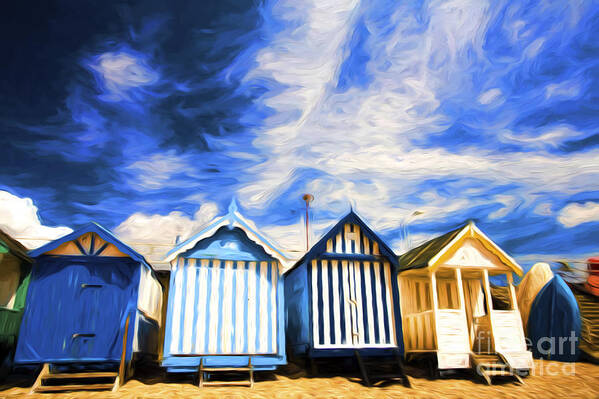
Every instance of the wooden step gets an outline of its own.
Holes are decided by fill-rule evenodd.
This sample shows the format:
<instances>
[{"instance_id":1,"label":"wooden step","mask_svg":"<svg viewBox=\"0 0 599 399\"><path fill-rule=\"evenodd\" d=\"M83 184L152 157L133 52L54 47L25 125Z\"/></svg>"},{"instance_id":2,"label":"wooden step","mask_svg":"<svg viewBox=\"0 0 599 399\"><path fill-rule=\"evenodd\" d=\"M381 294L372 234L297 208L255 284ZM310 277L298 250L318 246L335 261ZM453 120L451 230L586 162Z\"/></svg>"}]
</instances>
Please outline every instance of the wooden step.
<instances>
[{"instance_id":1,"label":"wooden step","mask_svg":"<svg viewBox=\"0 0 599 399\"><path fill-rule=\"evenodd\" d=\"M252 370L248 367L235 367L237 368L229 367L204 367L203 366L202 371L206 372L225 371L235 372L236 371L249 371Z\"/></svg>"},{"instance_id":2,"label":"wooden step","mask_svg":"<svg viewBox=\"0 0 599 399\"><path fill-rule=\"evenodd\" d=\"M486 374L490 376L512 376L515 375L508 370L485 370Z\"/></svg>"},{"instance_id":3,"label":"wooden step","mask_svg":"<svg viewBox=\"0 0 599 399\"><path fill-rule=\"evenodd\" d=\"M411 385L409 380L404 371L403 366L399 352L395 351L395 358L385 357L365 361L360 354L358 350L355 350L354 353L365 385L369 387L372 386L371 380L379 382L387 380L388 381L394 381L401 380L407 388L411 386ZM379 367L378 372L384 374L368 374L367 366ZM389 366L392 366L398 370L394 373L389 373L388 370Z\"/></svg>"},{"instance_id":4,"label":"wooden step","mask_svg":"<svg viewBox=\"0 0 599 399\"><path fill-rule=\"evenodd\" d=\"M477 363L477 366L491 369L498 368L504 368L508 366L504 363L500 363L498 362L496 363Z\"/></svg>"},{"instance_id":5,"label":"wooden step","mask_svg":"<svg viewBox=\"0 0 599 399\"><path fill-rule=\"evenodd\" d=\"M251 355L248 359L248 364L244 367L204 367L203 358L200 359L200 364L198 369L199 379L199 387L201 388L205 386L247 386L252 388L254 383L254 369L252 363L252 358ZM245 381L204 381L204 374L207 373L208 378L211 372L247 372L249 379Z\"/></svg>"},{"instance_id":6,"label":"wooden step","mask_svg":"<svg viewBox=\"0 0 599 399\"><path fill-rule=\"evenodd\" d=\"M35 388L35 392L53 392L81 390L109 390L113 388L113 384L87 384L85 385L71 385L49 386L40 386Z\"/></svg>"},{"instance_id":7,"label":"wooden step","mask_svg":"<svg viewBox=\"0 0 599 399\"><path fill-rule=\"evenodd\" d=\"M53 373L42 375L41 378L45 380L50 379L67 379L74 378L72 379L87 378L114 378L118 376L118 372L81 372L79 373Z\"/></svg>"},{"instance_id":8,"label":"wooden step","mask_svg":"<svg viewBox=\"0 0 599 399\"><path fill-rule=\"evenodd\" d=\"M201 384L204 386L252 386L251 382L247 381L205 381Z\"/></svg>"},{"instance_id":9,"label":"wooden step","mask_svg":"<svg viewBox=\"0 0 599 399\"><path fill-rule=\"evenodd\" d=\"M383 379L403 379L403 377L397 374L382 374L378 375L369 375L369 378L372 380Z\"/></svg>"}]
</instances>

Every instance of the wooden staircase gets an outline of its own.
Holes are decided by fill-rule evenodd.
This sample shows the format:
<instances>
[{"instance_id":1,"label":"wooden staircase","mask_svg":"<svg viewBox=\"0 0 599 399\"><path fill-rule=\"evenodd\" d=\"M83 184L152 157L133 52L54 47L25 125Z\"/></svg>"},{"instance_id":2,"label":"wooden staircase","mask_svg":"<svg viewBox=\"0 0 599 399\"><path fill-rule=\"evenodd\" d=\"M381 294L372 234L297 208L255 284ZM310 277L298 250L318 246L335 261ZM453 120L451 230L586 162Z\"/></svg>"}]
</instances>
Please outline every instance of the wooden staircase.
<instances>
[{"instance_id":1,"label":"wooden staircase","mask_svg":"<svg viewBox=\"0 0 599 399\"><path fill-rule=\"evenodd\" d=\"M498 376L511 377L517 380L520 384L524 384L522 379L509 365L501 355L497 353L471 353L472 367L485 381L489 385L491 385L492 378Z\"/></svg>"},{"instance_id":2,"label":"wooden staircase","mask_svg":"<svg viewBox=\"0 0 599 399\"><path fill-rule=\"evenodd\" d=\"M363 381L368 387L375 386L385 382L400 382L407 387L411 387L410 381L405 373L402 360L398 350L394 350L392 356L387 356L365 357L360 354L359 350L355 350L354 353L359 366Z\"/></svg>"},{"instance_id":3,"label":"wooden staircase","mask_svg":"<svg viewBox=\"0 0 599 399\"><path fill-rule=\"evenodd\" d=\"M43 367L37 379L32 388L30 393L56 392L71 391L85 391L108 390L116 391L119 387L119 373L115 371L52 372L50 366L47 362Z\"/></svg>"},{"instance_id":4,"label":"wooden staircase","mask_svg":"<svg viewBox=\"0 0 599 399\"><path fill-rule=\"evenodd\" d=\"M31 389L30 393L56 392L69 391L86 391L109 390L116 391L125 382L127 340L130 317L129 315L125 322L120 363L117 371L101 371L95 370L55 372L49 363L45 363L34 384Z\"/></svg>"},{"instance_id":5,"label":"wooden staircase","mask_svg":"<svg viewBox=\"0 0 599 399\"><path fill-rule=\"evenodd\" d=\"M199 377L199 387L201 388L205 386L247 386L252 388L254 384L254 369L252 363L252 357L249 355L248 365L244 367L206 367L203 363L204 358L201 358L198 371ZM219 372L228 373L243 373L247 372L249 377L247 381L207 381L205 377L215 373L221 373Z\"/></svg>"},{"instance_id":6,"label":"wooden staircase","mask_svg":"<svg viewBox=\"0 0 599 399\"><path fill-rule=\"evenodd\" d=\"M592 358L595 362L599 361L599 298L593 295L575 287L572 291L579 305L582 321L580 342L579 346L580 350L584 352Z\"/></svg>"}]
</instances>

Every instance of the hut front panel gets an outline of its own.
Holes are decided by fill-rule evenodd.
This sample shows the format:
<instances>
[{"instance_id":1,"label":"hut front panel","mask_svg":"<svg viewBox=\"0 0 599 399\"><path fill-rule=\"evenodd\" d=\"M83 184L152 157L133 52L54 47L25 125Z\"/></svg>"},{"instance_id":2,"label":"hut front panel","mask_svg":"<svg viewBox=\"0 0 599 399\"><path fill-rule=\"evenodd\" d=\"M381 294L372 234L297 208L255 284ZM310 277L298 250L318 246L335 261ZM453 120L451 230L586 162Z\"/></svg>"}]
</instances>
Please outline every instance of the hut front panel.
<instances>
[{"instance_id":1,"label":"hut front panel","mask_svg":"<svg viewBox=\"0 0 599 399\"><path fill-rule=\"evenodd\" d=\"M277 286L279 266L277 261L235 261L212 259L189 259L180 257L171 275L170 301L166 329L165 355L254 354L277 354Z\"/></svg>"},{"instance_id":2,"label":"hut front panel","mask_svg":"<svg viewBox=\"0 0 599 399\"><path fill-rule=\"evenodd\" d=\"M64 256L38 258L32 272L28 296L15 359L17 363L68 362L77 361L120 361L123 328L130 300L136 293L137 285L132 282L139 264L127 258L77 257Z\"/></svg>"},{"instance_id":3,"label":"hut front panel","mask_svg":"<svg viewBox=\"0 0 599 399\"><path fill-rule=\"evenodd\" d=\"M83 255L90 256L117 257L129 257L125 253L121 252L115 245L104 240L98 234L91 232L82 235L74 240L65 242L56 248L47 252L48 255L66 255L79 256Z\"/></svg>"},{"instance_id":4,"label":"hut front panel","mask_svg":"<svg viewBox=\"0 0 599 399\"><path fill-rule=\"evenodd\" d=\"M350 223L346 223L333 237L327 240L326 253L349 254L380 255L379 245L376 241L369 239L367 235L363 233L358 225Z\"/></svg>"},{"instance_id":5,"label":"hut front panel","mask_svg":"<svg viewBox=\"0 0 599 399\"><path fill-rule=\"evenodd\" d=\"M520 315L517 311L504 311L494 310L492 313L492 329L495 343L495 347L498 352L517 352L526 351L526 345Z\"/></svg>"},{"instance_id":6,"label":"hut front panel","mask_svg":"<svg viewBox=\"0 0 599 399\"><path fill-rule=\"evenodd\" d=\"M387 262L377 262L338 260L320 260L312 260L310 267L313 338L314 348L395 347L396 340L391 278L391 265Z\"/></svg>"},{"instance_id":7,"label":"hut front panel","mask_svg":"<svg viewBox=\"0 0 599 399\"><path fill-rule=\"evenodd\" d=\"M11 309L14 307L18 288L21 276L21 269L20 260L9 254L1 257L0 282L0 307Z\"/></svg>"}]
</instances>

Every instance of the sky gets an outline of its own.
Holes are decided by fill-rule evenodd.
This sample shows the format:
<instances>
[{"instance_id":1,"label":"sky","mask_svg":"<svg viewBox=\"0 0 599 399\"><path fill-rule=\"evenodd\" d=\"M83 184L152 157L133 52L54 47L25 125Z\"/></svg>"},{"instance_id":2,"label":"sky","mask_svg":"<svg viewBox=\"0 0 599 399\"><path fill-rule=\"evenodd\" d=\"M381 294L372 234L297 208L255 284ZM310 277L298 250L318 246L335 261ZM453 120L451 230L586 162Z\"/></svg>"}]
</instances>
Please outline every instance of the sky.
<instances>
[{"instance_id":1,"label":"sky","mask_svg":"<svg viewBox=\"0 0 599 399\"><path fill-rule=\"evenodd\" d=\"M599 10L598 2L498 1L293 0L267 1L221 0L217 1L112 1L90 2L50 1L32 7L24 1L6 4L0 18L0 42L3 52L0 77L0 226L32 247L95 220L135 247L150 243L166 253L178 236L188 237L217 215L225 213L232 198L236 198L241 212L290 253L305 247L302 193L314 194L310 217L312 241L352 208L398 253L471 220L524 266L540 260L581 259L598 252L599 212Z\"/></svg>"}]
</instances>

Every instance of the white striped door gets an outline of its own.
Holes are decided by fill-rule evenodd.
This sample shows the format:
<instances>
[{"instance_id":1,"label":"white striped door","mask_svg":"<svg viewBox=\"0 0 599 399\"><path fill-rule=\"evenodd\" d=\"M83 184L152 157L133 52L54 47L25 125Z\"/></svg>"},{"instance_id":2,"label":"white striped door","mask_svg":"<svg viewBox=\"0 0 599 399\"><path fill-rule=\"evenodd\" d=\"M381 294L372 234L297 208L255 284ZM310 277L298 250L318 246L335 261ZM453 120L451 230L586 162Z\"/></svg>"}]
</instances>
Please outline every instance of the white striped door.
<instances>
[{"instance_id":1,"label":"white striped door","mask_svg":"<svg viewBox=\"0 0 599 399\"><path fill-rule=\"evenodd\" d=\"M171 293L173 299L169 304L166 333L170 342L165 353L170 354L271 354L278 352L277 341L277 285L279 277L278 261L236 261L209 259L185 259L180 261L172 272Z\"/></svg>"},{"instance_id":2,"label":"white striped door","mask_svg":"<svg viewBox=\"0 0 599 399\"><path fill-rule=\"evenodd\" d=\"M312 305L313 323L313 340L315 348L388 347L396 346L390 266L388 262L364 262L344 260L313 260L311 266Z\"/></svg>"}]
</instances>

